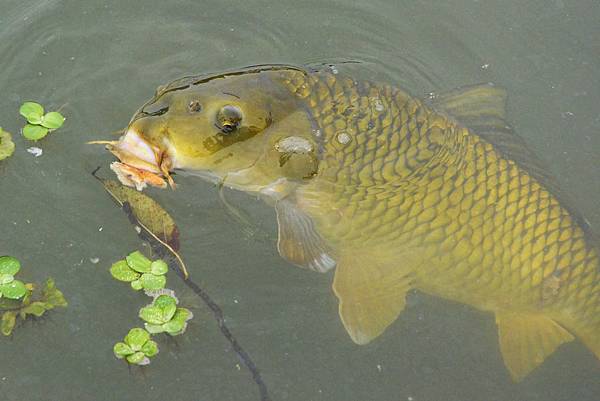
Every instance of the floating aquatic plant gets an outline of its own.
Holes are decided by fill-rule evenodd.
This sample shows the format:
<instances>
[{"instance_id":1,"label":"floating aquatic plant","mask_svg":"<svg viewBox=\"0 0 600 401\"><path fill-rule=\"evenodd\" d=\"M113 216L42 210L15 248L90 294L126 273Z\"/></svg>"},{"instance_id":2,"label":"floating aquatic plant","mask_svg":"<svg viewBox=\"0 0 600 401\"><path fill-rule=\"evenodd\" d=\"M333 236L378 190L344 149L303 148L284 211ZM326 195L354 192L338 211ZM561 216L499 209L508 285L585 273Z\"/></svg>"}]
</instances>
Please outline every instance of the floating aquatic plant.
<instances>
[{"instance_id":1,"label":"floating aquatic plant","mask_svg":"<svg viewBox=\"0 0 600 401\"><path fill-rule=\"evenodd\" d=\"M146 365L150 363L150 358L156 355L159 351L157 343L150 339L150 333L141 328L132 328L125 337L123 342L119 342L114 345L113 350L116 357L120 359L125 359L129 364Z\"/></svg>"},{"instance_id":2,"label":"floating aquatic plant","mask_svg":"<svg viewBox=\"0 0 600 401\"><path fill-rule=\"evenodd\" d=\"M30 283L24 284L25 292L22 296L16 299L6 296L0 300L0 311L4 311L0 320L0 331L3 335L7 336L11 334L16 324L16 318L19 317L24 320L30 315L37 317L41 317L48 311L57 307L66 307L67 303L62 292L56 288L54 280L49 277L39 291L39 286ZM15 270L14 258L10 257L0 257L1 264L6 267L2 271ZM9 258L14 260L6 259Z\"/></svg>"},{"instance_id":3,"label":"floating aquatic plant","mask_svg":"<svg viewBox=\"0 0 600 401\"><path fill-rule=\"evenodd\" d=\"M15 258L11 256L0 256L0 298L3 297L16 300L25 296L27 292L27 289L24 283L14 278L14 276L21 268L20 262Z\"/></svg>"},{"instance_id":4,"label":"floating aquatic plant","mask_svg":"<svg viewBox=\"0 0 600 401\"><path fill-rule=\"evenodd\" d=\"M138 314L145 323L145 329L136 328L131 330L123 342L115 344L113 351L116 356L121 359L125 358L129 364L145 365L149 363L149 358L155 355L158 351L158 347L155 342L149 340L151 334L166 333L172 336L181 334L185 331L188 321L194 316L190 310L177 307L178 301L173 291L164 288L166 281L165 275L168 270L168 265L162 260L152 261L138 251L130 253L125 259L113 264L110 269L111 275L116 279L121 281L130 282L132 288L136 290L144 289L146 294L155 298L152 303L141 308Z\"/></svg>"},{"instance_id":5,"label":"floating aquatic plant","mask_svg":"<svg viewBox=\"0 0 600 401\"><path fill-rule=\"evenodd\" d=\"M139 316L145 323L145 327L148 332L152 334L167 333L172 336L178 335L183 333L187 326L187 321L191 319L193 315L191 311L185 308L177 308L177 299L171 295L163 294L157 296L152 303L140 309Z\"/></svg>"},{"instance_id":6,"label":"floating aquatic plant","mask_svg":"<svg viewBox=\"0 0 600 401\"><path fill-rule=\"evenodd\" d=\"M43 106L35 102L25 102L20 108L20 114L27 119L28 123L22 130L22 133L25 138L33 141L37 141L43 138L50 132L59 128L63 125L65 118L63 115L56 111L45 113Z\"/></svg>"},{"instance_id":7,"label":"floating aquatic plant","mask_svg":"<svg viewBox=\"0 0 600 401\"><path fill-rule=\"evenodd\" d=\"M9 157L13 154L15 149L15 145L9 132L5 131L0 127L0 161Z\"/></svg>"},{"instance_id":8,"label":"floating aquatic plant","mask_svg":"<svg viewBox=\"0 0 600 401\"><path fill-rule=\"evenodd\" d=\"M252 378L258 387L262 400L271 400L267 388L256 365L234 336L228 326L221 309L201 287L189 278L184 262L178 253L179 247L178 241L179 231L173 220L163 208L149 196L139 197L140 193L134 189L128 188L114 181L102 179L96 175L97 169L92 174L101 181L106 190L122 208L131 223L135 226L139 237L149 243L156 255L160 257L166 257L170 254L179 266L178 272L183 281L195 294L199 296L211 311L224 338L230 343L233 350L252 374ZM153 293L160 295L165 290L145 292L148 294Z\"/></svg>"},{"instance_id":9,"label":"floating aquatic plant","mask_svg":"<svg viewBox=\"0 0 600 401\"><path fill-rule=\"evenodd\" d=\"M167 264L161 260L152 261L145 256L140 251L135 251L127 256L125 260L121 260L113 264L110 269L111 275L119 281L130 282L131 287L136 290L157 290L165 287L166 283L166 279L165 275L168 270Z\"/></svg>"}]
</instances>

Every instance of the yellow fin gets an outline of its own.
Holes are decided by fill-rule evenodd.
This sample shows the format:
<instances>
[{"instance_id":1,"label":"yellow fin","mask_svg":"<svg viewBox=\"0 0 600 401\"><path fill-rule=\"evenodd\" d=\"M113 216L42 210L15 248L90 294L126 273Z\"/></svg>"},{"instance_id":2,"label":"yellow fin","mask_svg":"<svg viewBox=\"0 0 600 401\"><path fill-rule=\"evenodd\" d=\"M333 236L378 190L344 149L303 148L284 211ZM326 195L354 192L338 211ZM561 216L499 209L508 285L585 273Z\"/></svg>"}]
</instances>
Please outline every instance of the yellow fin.
<instances>
[{"instance_id":1,"label":"yellow fin","mask_svg":"<svg viewBox=\"0 0 600 401\"><path fill-rule=\"evenodd\" d=\"M485 118L485 121L488 126L492 120L496 125L501 127L505 125L504 121L506 114L506 91L490 83L462 87L446 93L439 94L432 98L430 102L434 108L445 111L450 115L464 122Z\"/></svg>"},{"instance_id":2,"label":"yellow fin","mask_svg":"<svg viewBox=\"0 0 600 401\"><path fill-rule=\"evenodd\" d=\"M336 266L336 262L331 256L331 251L317 232L311 218L288 200L280 200L274 205L277 212L278 230L278 250L281 256L288 261L300 267L323 273L332 269Z\"/></svg>"},{"instance_id":3,"label":"yellow fin","mask_svg":"<svg viewBox=\"0 0 600 401\"><path fill-rule=\"evenodd\" d=\"M520 381L539 365L562 344L573 340L575 337L550 318L538 315L531 315L507 313L496 313L496 322L498 327L500 347L503 358L513 380Z\"/></svg>"},{"instance_id":4,"label":"yellow fin","mask_svg":"<svg viewBox=\"0 0 600 401\"><path fill-rule=\"evenodd\" d=\"M395 320L404 308L406 292L412 287L412 274L408 273L408 270L394 263L379 263L376 254L355 256L356 254L343 256L337 266L333 285L333 289L339 300L339 313L342 321L348 333L354 342L358 344L365 344L377 337Z\"/></svg>"}]
</instances>

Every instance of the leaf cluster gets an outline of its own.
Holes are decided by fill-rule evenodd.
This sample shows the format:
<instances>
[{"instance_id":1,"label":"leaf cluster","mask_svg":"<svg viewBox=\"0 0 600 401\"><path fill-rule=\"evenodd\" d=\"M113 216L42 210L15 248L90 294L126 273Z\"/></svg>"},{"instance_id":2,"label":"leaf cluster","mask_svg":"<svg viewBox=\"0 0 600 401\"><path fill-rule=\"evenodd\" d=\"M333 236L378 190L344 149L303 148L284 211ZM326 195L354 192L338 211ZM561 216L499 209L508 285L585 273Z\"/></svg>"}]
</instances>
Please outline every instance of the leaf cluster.
<instances>
[{"instance_id":1,"label":"leaf cluster","mask_svg":"<svg viewBox=\"0 0 600 401\"><path fill-rule=\"evenodd\" d=\"M159 351L157 343L150 339L150 334L145 330L141 328L132 328L125 337L123 342L117 342L112 349L117 358L121 359L125 358L129 364L146 365L150 363L150 358L156 355Z\"/></svg>"},{"instance_id":2,"label":"leaf cluster","mask_svg":"<svg viewBox=\"0 0 600 401\"><path fill-rule=\"evenodd\" d=\"M187 326L187 321L191 319L193 315L191 311L185 308L177 308L177 300L174 296L163 294L156 297L152 303L140 309L139 316L145 323L146 330L151 334L166 333L172 336L175 336L183 333Z\"/></svg>"},{"instance_id":3,"label":"leaf cluster","mask_svg":"<svg viewBox=\"0 0 600 401\"><path fill-rule=\"evenodd\" d=\"M153 302L141 308L138 314L145 323L145 329L136 328L131 330L124 342L117 342L112 350L118 359L124 359L130 364L145 365L150 363L150 357L158 353L158 345L151 340L145 348L141 340L134 344L131 341L139 336L149 339L151 335L165 333L174 336L184 333L188 321L194 316L190 310L177 307L178 301L172 290L165 289L168 266L163 260L159 259L153 261L138 251L134 251L124 259L113 264L110 269L111 276L120 281L129 282L134 291L144 289L146 294L154 297Z\"/></svg>"},{"instance_id":4,"label":"leaf cluster","mask_svg":"<svg viewBox=\"0 0 600 401\"><path fill-rule=\"evenodd\" d=\"M48 133L61 127L65 121L65 117L58 112L54 111L46 113L42 105L35 102L25 102L20 108L19 112L29 123L22 129L22 133L25 138L33 141L37 141L45 137Z\"/></svg>"},{"instance_id":5,"label":"leaf cluster","mask_svg":"<svg viewBox=\"0 0 600 401\"><path fill-rule=\"evenodd\" d=\"M111 275L119 281L130 282L131 287L135 290L156 290L164 288L166 284L166 279L165 275L168 270L167 264L161 260L152 261L145 256L140 251L135 251L127 256L125 260L121 260L113 264L110 269Z\"/></svg>"},{"instance_id":6,"label":"leaf cluster","mask_svg":"<svg viewBox=\"0 0 600 401\"><path fill-rule=\"evenodd\" d=\"M39 291L36 285L30 284L26 284L26 293L21 300L6 299L0 302L0 310L4 310L0 322L0 331L3 335L7 336L11 334L16 324L17 316L24 320L29 316L39 317L43 316L46 312L57 307L66 307L68 304L62 292L56 288L54 280L49 277Z\"/></svg>"}]
</instances>

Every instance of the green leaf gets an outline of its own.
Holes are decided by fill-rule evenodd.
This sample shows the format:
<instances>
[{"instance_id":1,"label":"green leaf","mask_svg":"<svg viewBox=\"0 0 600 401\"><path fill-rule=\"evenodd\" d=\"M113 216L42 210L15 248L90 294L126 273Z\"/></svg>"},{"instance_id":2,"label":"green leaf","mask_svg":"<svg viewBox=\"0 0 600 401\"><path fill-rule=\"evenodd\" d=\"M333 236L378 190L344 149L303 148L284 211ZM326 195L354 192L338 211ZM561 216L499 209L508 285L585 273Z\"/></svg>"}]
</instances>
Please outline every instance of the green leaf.
<instances>
[{"instance_id":1,"label":"green leaf","mask_svg":"<svg viewBox=\"0 0 600 401\"><path fill-rule=\"evenodd\" d=\"M55 288L50 291L49 291L45 294L44 298L47 304L51 305L53 307L64 307L68 306L68 304L62 292Z\"/></svg>"},{"instance_id":2,"label":"green leaf","mask_svg":"<svg viewBox=\"0 0 600 401\"><path fill-rule=\"evenodd\" d=\"M37 125L28 124L22 129L22 133L25 138L32 141L37 141L43 138L47 135L49 130L47 128Z\"/></svg>"},{"instance_id":3,"label":"green leaf","mask_svg":"<svg viewBox=\"0 0 600 401\"><path fill-rule=\"evenodd\" d=\"M16 258L9 256L0 256L0 274L9 274L14 276L21 268L20 262Z\"/></svg>"},{"instance_id":4,"label":"green leaf","mask_svg":"<svg viewBox=\"0 0 600 401\"><path fill-rule=\"evenodd\" d=\"M140 309L139 313L139 317L146 322L153 324L157 324L159 325L164 323L169 320L164 318L164 314L162 309L158 307L153 305L149 305Z\"/></svg>"},{"instance_id":5,"label":"green leaf","mask_svg":"<svg viewBox=\"0 0 600 401\"><path fill-rule=\"evenodd\" d=\"M158 307L163 308L170 305L177 305L177 299L172 295L162 293L164 294L159 295L153 300L153 304ZM175 293L171 290L167 290L164 292L169 292L174 294Z\"/></svg>"},{"instance_id":6,"label":"green leaf","mask_svg":"<svg viewBox=\"0 0 600 401\"><path fill-rule=\"evenodd\" d=\"M176 305L172 304L174 305L168 305L162 308L164 319L165 322L168 321L172 319L176 312Z\"/></svg>"},{"instance_id":7,"label":"green leaf","mask_svg":"<svg viewBox=\"0 0 600 401\"><path fill-rule=\"evenodd\" d=\"M129 345L128 345L123 342L119 342L114 345L113 350L114 353L117 358L121 359L125 357L134 353L134 352Z\"/></svg>"},{"instance_id":8,"label":"green leaf","mask_svg":"<svg viewBox=\"0 0 600 401\"><path fill-rule=\"evenodd\" d=\"M140 273L136 272L136 271L129 267L128 263L124 260L120 260L112 265L110 269L110 272L113 277L114 278L120 281L130 282L136 280L140 277Z\"/></svg>"},{"instance_id":9,"label":"green leaf","mask_svg":"<svg viewBox=\"0 0 600 401\"><path fill-rule=\"evenodd\" d=\"M49 277L44 284L43 288L42 289L42 293L44 297L50 292L54 290L55 288L55 280Z\"/></svg>"},{"instance_id":10,"label":"green leaf","mask_svg":"<svg viewBox=\"0 0 600 401\"><path fill-rule=\"evenodd\" d=\"M7 284L15 280L12 274L0 274L0 285Z\"/></svg>"},{"instance_id":11,"label":"green leaf","mask_svg":"<svg viewBox=\"0 0 600 401\"><path fill-rule=\"evenodd\" d=\"M41 123L41 125L47 128L52 130L60 128L63 124L66 118L59 113L57 112L49 112L43 116Z\"/></svg>"},{"instance_id":12,"label":"green leaf","mask_svg":"<svg viewBox=\"0 0 600 401\"><path fill-rule=\"evenodd\" d=\"M165 331L162 325L146 323L144 325L146 330L151 334L157 334L162 333Z\"/></svg>"},{"instance_id":13,"label":"green leaf","mask_svg":"<svg viewBox=\"0 0 600 401\"><path fill-rule=\"evenodd\" d=\"M21 115L27 119L29 123L34 124L40 124L42 120L44 113L44 108L39 103L31 102L26 102L21 106L19 111Z\"/></svg>"},{"instance_id":14,"label":"green leaf","mask_svg":"<svg viewBox=\"0 0 600 401\"><path fill-rule=\"evenodd\" d=\"M185 322L183 322L176 320L171 320L163 325L163 329L171 335L177 335L182 333L186 325Z\"/></svg>"},{"instance_id":15,"label":"green leaf","mask_svg":"<svg viewBox=\"0 0 600 401\"><path fill-rule=\"evenodd\" d=\"M146 273L150 272L152 262L145 256L139 251L135 251L126 257L127 264L134 270L140 273Z\"/></svg>"},{"instance_id":16,"label":"green leaf","mask_svg":"<svg viewBox=\"0 0 600 401\"><path fill-rule=\"evenodd\" d=\"M139 351L127 356L126 359L129 363L141 365L146 364L149 362L143 352Z\"/></svg>"},{"instance_id":17,"label":"green leaf","mask_svg":"<svg viewBox=\"0 0 600 401\"><path fill-rule=\"evenodd\" d=\"M39 317L43 315L47 310L52 309L52 306L45 303L44 302L36 301L37 302L33 302L29 305L21 309L22 316L23 315L31 314L37 317Z\"/></svg>"},{"instance_id":18,"label":"green leaf","mask_svg":"<svg viewBox=\"0 0 600 401\"><path fill-rule=\"evenodd\" d=\"M168 271L168 265L162 260L156 260L151 263L151 273L155 275L163 275L167 273Z\"/></svg>"},{"instance_id":19,"label":"green leaf","mask_svg":"<svg viewBox=\"0 0 600 401\"><path fill-rule=\"evenodd\" d=\"M177 310L175 314L172 318L172 320L175 320L185 322L193 318L193 314L189 309L183 308L177 308Z\"/></svg>"},{"instance_id":20,"label":"green leaf","mask_svg":"<svg viewBox=\"0 0 600 401\"><path fill-rule=\"evenodd\" d=\"M15 149L15 145L13 141L12 142L12 137L10 133L5 131L0 127L0 161L9 157L13 154Z\"/></svg>"},{"instance_id":21,"label":"green leaf","mask_svg":"<svg viewBox=\"0 0 600 401\"><path fill-rule=\"evenodd\" d=\"M44 286L42 289L42 294L44 301L51 307L47 309L51 309L53 307L59 307L57 306L65 307L68 305L66 300L62 292L55 287L55 283L52 278L48 278L44 284Z\"/></svg>"},{"instance_id":22,"label":"green leaf","mask_svg":"<svg viewBox=\"0 0 600 401\"><path fill-rule=\"evenodd\" d=\"M142 286L145 290L155 290L164 288L166 284L166 280L165 276L156 276L150 273L144 273L140 278Z\"/></svg>"},{"instance_id":23,"label":"green leaf","mask_svg":"<svg viewBox=\"0 0 600 401\"><path fill-rule=\"evenodd\" d=\"M148 340L144 345L141 350L147 357L152 357L156 355L159 352L158 345L155 341L151 340Z\"/></svg>"},{"instance_id":24,"label":"green leaf","mask_svg":"<svg viewBox=\"0 0 600 401\"><path fill-rule=\"evenodd\" d=\"M139 279L131 282L130 284L132 288L133 289L137 291L142 289L143 288L142 283L140 279Z\"/></svg>"},{"instance_id":25,"label":"green leaf","mask_svg":"<svg viewBox=\"0 0 600 401\"><path fill-rule=\"evenodd\" d=\"M176 312L176 301L173 297L166 295L162 295L157 297L152 304L140 309L139 317L149 324L160 325L166 323L173 317Z\"/></svg>"},{"instance_id":26,"label":"green leaf","mask_svg":"<svg viewBox=\"0 0 600 401\"><path fill-rule=\"evenodd\" d=\"M3 335L8 336L11 334L16 322L16 312L12 311L6 311L8 312L4 312L0 321L0 331Z\"/></svg>"},{"instance_id":27,"label":"green leaf","mask_svg":"<svg viewBox=\"0 0 600 401\"><path fill-rule=\"evenodd\" d=\"M150 335L145 329L139 328L132 328L129 332L125 338L125 343L129 345L134 351L139 351L146 342L150 339Z\"/></svg>"},{"instance_id":28,"label":"green leaf","mask_svg":"<svg viewBox=\"0 0 600 401\"><path fill-rule=\"evenodd\" d=\"M183 333L187 327L187 321L191 320L193 316L191 311L185 308L178 308L175 314L170 321L164 324L162 328L171 335L178 335Z\"/></svg>"},{"instance_id":29,"label":"green leaf","mask_svg":"<svg viewBox=\"0 0 600 401\"><path fill-rule=\"evenodd\" d=\"M27 289L24 284L24 283L18 280L15 280L7 284L0 285L0 292L6 297L12 299L18 299L22 297L27 293Z\"/></svg>"},{"instance_id":30,"label":"green leaf","mask_svg":"<svg viewBox=\"0 0 600 401\"><path fill-rule=\"evenodd\" d=\"M26 306L30 304L33 291L33 285L32 283L28 283L27 285L26 283L27 292L26 294L21 301L22 305L25 306Z\"/></svg>"}]
</instances>

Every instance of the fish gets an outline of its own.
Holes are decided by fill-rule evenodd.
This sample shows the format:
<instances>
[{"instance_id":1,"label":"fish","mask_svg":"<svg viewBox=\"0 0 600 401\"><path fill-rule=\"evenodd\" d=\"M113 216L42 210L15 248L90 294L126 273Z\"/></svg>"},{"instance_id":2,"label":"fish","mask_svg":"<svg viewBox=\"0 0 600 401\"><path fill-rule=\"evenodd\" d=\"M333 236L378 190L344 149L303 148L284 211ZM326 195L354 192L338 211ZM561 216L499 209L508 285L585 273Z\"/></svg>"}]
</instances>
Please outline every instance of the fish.
<instances>
[{"instance_id":1,"label":"fish","mask_svg":"<svg viewBox=\"0 0 600 401\"><path fill-rule=\"evenodd\" d=\"M357 344L367 344L382 334L405 309L407 292L414 290L471 306L495 316L500 352L511 379L521 381L561 345L578 338L600 359L600 243L583 216L574 209L554 178L508 123L505 110L507 91L486 82L420 98L390 84L355 79L329 68L271 64L185 77L158 88L154 96L136 112L119 140L108 143L108 149L124 164L139 172L139 180L126 179L126 184L139 186L147 178L161 186L162 179L175 186L171 174L187 174L261 197L276 210L278 226L278 251L289 263L320 273L334 271L332 289L339 302L339 315L348 335Z\"/></svg>"}]
</instances>

